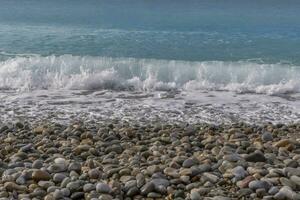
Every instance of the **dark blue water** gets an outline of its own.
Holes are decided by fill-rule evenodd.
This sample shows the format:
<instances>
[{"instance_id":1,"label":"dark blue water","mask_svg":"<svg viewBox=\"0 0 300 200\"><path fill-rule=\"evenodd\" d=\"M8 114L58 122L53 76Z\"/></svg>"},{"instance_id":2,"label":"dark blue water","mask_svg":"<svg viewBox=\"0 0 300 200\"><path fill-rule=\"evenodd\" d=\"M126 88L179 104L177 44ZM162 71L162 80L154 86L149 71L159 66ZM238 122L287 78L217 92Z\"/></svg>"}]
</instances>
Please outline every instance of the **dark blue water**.
<instances>
[{"instance_id":1,"label":"dark blue water","mask_svg":"<svg viewBox=\"0 0 300 200\"><path fill-rule=\"evenodd\" d=\"M250 1L240 0L132 0L55 0L48 1L44 0L0 0L0 50L5 58L9 54L18 54L61 55L68 54L82 56L126 57L164 59L169 60L204 61L227 61L252 60L259 62L275 63L284 62L296 64L300 64L300 0L254 0Z\"/></svg>"}]
</instances>

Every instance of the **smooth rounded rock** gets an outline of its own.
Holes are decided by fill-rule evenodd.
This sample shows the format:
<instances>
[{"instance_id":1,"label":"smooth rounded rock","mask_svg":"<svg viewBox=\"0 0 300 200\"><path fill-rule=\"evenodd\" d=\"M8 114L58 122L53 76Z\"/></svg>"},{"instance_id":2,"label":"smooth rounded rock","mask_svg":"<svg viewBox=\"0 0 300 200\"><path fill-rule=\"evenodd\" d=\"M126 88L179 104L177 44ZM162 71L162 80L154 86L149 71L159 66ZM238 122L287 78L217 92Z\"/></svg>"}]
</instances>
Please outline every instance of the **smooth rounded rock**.
<instances>
[{"instance_id":1,"label":"smooth rounded rock","mask_svg":"<svg viewBox=\"0 0 300 200\"><path fill-rule=\"evenodd\" d=\"M245 160L249 162L265 162L266 160L266 159L262 152L258 151L257 151L255 152L254 152L250 154L245 157Z\"/></svg>"},{"instance_id":2,"label":"smooth rounded rock","mask_svg":"<svg viewBox=\"0 0 300 200\"><path fill-rule=\"evenodd\" d=\"M262 141L266 142L274 140L273 139L273 135L269 132L265 132L263 133L261 139L262 137Z\"/></svg>"},{"instance_id":3,"label":"smooth rounded rock","mask_svg":"<svg viewBox=\"0 0 300 200\"><path fill-rule=\"evenodd\" d=\"M51 179L51 177L49 173L45 171L39 170L37 170L33 172L32 175L32 179L36 181L40 181L42 180L47 181Z\"/></svg>"},{"instance_id":4,"label":"smooth rounded rock","mask_svg":"<svg viewBox=\"0 0 300 200\"><path fill-rule=\"evenodd\" d=\"M273 186L269 183L265 181L255 180L253 182L252 180L249 184L249 188L255 191L255 190L263 188L264 189L267 191Z\"/></svg>"},{"instance_id":5,"label":"smooth rounded rock","mask_svg":"<svg viewBox=\"0 0 300 200\"><path fill-rule=\"evenodd\" d=\"M190 194L190 196L191 200L200 200L201 198L201 196L197 190L192 190Z\"/></svg>"},{"instance_id":6,"label":"smooth rounded rock","mask_svg":"<svg viewBox=\"0 0 300 200\"><path fill-rule=\"evenodd\" d=\"M54 173L53 180L54 182L59 183L63 181L67 176L65 174L61 173L56 173L55 175Z\"/></svg>"},{"instance_id":7,"label":"smooth rounded rock","mask_svg":"<svg viewBox=\"0 0 300 200\"><path fill-rule=\"evenodd\" d=\"M96 187L96 191L100 193L111 193L112 191L112 190L109 185L108 185L104 183L97 183Z\"/></svg>"},{"instance_id":8,"label":"smooth rounded rock","mask_svg":"<svg viewBox=\"0 0 300 200\"><path fill-rule=\"evenodd\" d=\"M69 182L66 186L66 188L70 190L72 192L70 193L80 190L81 186L80 182L79 181L75 181L73 182Z\"/></svg>"}]
</instances>

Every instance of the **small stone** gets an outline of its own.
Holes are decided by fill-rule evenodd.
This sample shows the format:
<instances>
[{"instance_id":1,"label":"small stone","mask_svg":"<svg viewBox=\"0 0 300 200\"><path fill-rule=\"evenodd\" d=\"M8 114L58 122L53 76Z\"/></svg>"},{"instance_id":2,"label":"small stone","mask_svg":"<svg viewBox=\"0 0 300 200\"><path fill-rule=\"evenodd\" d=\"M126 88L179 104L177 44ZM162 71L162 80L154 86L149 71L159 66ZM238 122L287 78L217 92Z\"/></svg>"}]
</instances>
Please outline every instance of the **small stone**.
<instances>
[{"instance_id":1,"label":"small stone","mask_svg":"<svg viewBox=\"0 0 300 200\"><path fill-rule=\"evenodd\" d=\"M21 151L26 152L30 151L33 147L33 144L31 143L29 144L28 144L20 148Z\"/></svg>"},{"instance_id":2,"label":"small stone","mask_svg":"<svg viewBox=\"0 0 300 200\"><path fill-rule=\"evenodd\" d=\"M90 151L88 150L91 149L91 146L86 144L82 144L84 145L79 145L75 148L73 150L76 155L80 155L82 153Z\"/></svg>"},{"instance_id":3,"label":"small stone","mask_svg":"<svg viewBox=\"0 0 300 200\"><path fill-rule=\"evenodd\" d=\"M106 153L113 152L117 153L118 154L122 153L123 151L122 147L119 145L113 145L108 147L107 147L105 151Z\"/></svg>"},{"instance_id":4,"label":"small stone","mask_svg":"<svg viewBox=\"0 0 300 200\"><path fill-rule=\"evenodd\" d=\"M90 183L88 183L83 186L83 191L85 192L89 192L96 189L95 185Z\"/></svg>"},{"instance_id":5,"label":"small stone","mask_svg":"<svg viewBox=\"0 0 300 200\"><path fill-rule=\"evenodd\" d=\"M242 166L238 166L234 168L233 168L231 172L234 176L237 181L242 179L246 177L248 174L248 173Z\"/></svg>"},{"instance_id":6,"label":"small stone","mask_svg":"<svg viewBox=\"0 0 300 200\"><path fill-rule=\"evenodd\" d=\"M55 186L49 186L51 187L47 188L47 193L49 193L53 192L58 189L62 189L60 187L53 185Z\"/></svg>"},{"instance_id":7,"label":"small stone","mask_svg":"<svg viewBox=\"0 0 300 200\"><path fill-rule=\"evenodd\" d=\"M180 175L177 169L172 168L168 167L164 169L164 174L166 174L168 176L175 178L179 178L180 176Z\"/></svg>"},{"instance_id":8,"label":"small stone","mask_svg":"<svg viewBox=\"0 0 300 200\"><path fill-rule=\"evenodd\" d=\"M16 179L16 183L20 185L25 185L26 181L26 179L25 175L21 175Z\"/></svg>"},{"instance_id":9,"label":"small stone","mask_svg":"<svg viewBox=\"0 0 300 200\"><path fill-rule=\"evenodd\" d=\"M152 165L148 167L147 166L147 171L149 175L151 175L155 173L160 171L160 167L156 165Z\"/></svg>"},{"instance_id":10,"label":"small stone","mask_svg":"<svg viewBox=\"0 0 300 200\"><path fill-rule=\"evenodd\" d=\"M48 172L40 170L37 170L33 172L32 175L32 179L38 182L39 181L43 180L46 181L50 180L51 178L50 174Z\"/></svg>"},{"instance_id":11,"label":"small stone","mask_svg":"<svg viewBox=\"0 0 300 200\"><path fill-rule=\"evenodd\" d=\"M190 194L190 196L191 200L200 200L201 198L201 196L197 190L193 189Z\"/></svg>"},{"instance_id":12,"label":"small stone","mask_svg":"<svg viewBox=\"0 0 300 200\"><path fill-rule=\"evenodd\" d=\"M284 199L295 200L300 200L300 194L298 194L290 188L287 186L283 186L279 191L274 197L276 199L280 200Z\"/></svg>"},{"instance_id":13,"label":"small stone","mask_svg":"<svg viewBox=\"0 0 300 200\"><path fill-rule=\"evenodd\" d=\"M1 191L3 192L0 192L0 198L4 198L9 197L9 193L5 191Z\"/></svg>"},{"instance_id":14,"label":"small stone","mask_svg":"<svg viewBox=\"0 0 300 200\"><path fill-rule=\"evenodd\" d=\"M141 194L143 195L147 195L149 193L154 191L155 187L154 183L150 182L146 183L141 189Z\"/></svg>"},{"instance_id":15,"label":"small stone","mask_svg":"<svg viewBox=\"0 0 300 200\"><path fill-rule=\"evenodd\" d=\"M81 164L76 162L74 162L70 164L68 168L68 172L69 171L81 172Z\"/></svg>"},{"instance_id":16,"label":"small stone","mask_svg":"<svg viewBox=\"0 0 300 200\"><path fill-rule=\"evenodd\" d=\"M256 190L262 188L266 190L267 192L271 187L272 185L269 183L265 181L257 180L253 181L252 180L249 184L249 188L255 191Z\"/></svg>"},{"instance_id":17,"label":"small stone","mask_svg":"<svg viewBox=\"0 0 300 200\"><path fill-rule=\"evenodd\" d=\"M71 182L71 178L67 177L61 182L60 186L63 188L64 188L68 185L67 184Z\"/></svg>"},{"instance_id":18,"label":"small stone","mask_svg":"<svg viewBox=\"0 0 300 200\"><path fill-rule=\"evenodd\" d=\"M290 177L290 180L294 183L299 187L300 187L300 177L298 176L297 176L294 175Z\"/></svg>"},{"instance_id":19,"label":"small stone","mask_svg":"<svg viewBox=\"0 0 300 200\"><path fill-rule=\"evenodd\" d=\"M67 160L63 158L56 158L54 161L54 163L67 166L69 164Z\"/></svg>"},{"instance_id":20,"label":"small stone","mask_svg":"<svg viewBox=\"0 0 300 200\"><path fill-rule=\"evenodd\" d=\"M199 163L198 162L196 159L188 158L190 159L187 159L183 162L182 167L186 168L190 168L190 167L195 165Z\"/></svg>"},{"instance_id":21,"label":"small stone","mask_svg":"<svg viewBox=\"0 0 300 200\"><path fill-rule=\"evenodd\" d=\"M136 175L137 185L138 188L140 188L144 185L146 181L145 182L145 178L143 174L140 173Z\"/></svg>"},{"instance_id":22,"label":"small stone","mask_svg":"<svg viewBox=\"0 0 300 200\"><path fill-rule=\"evenodd\" d=\"M161 185L160 185L156 187L155 186L155 191L158 193L163 194L167 194L167 188L165 186Z\"/></svg>"},{"instance_id":23,"label":"small stone","mask_svg":"<svg viewBox=\"0 0 300 200\"><path fill-rule=\"evenodd\" d=\"M18 121L18 123L17 121L15 125L17 128L21 128L20 129L24 128L24 124L22 122Z\"/></svg>"},{"instance_id":24,"label":"small stone","mask_svg":"<svg viewBox=\"0 0 300 200\"><path fill-rule=\"evenodd\" d=\"M214 183L218 182L219 178L219 177L211 173L206 172L201 175L208 181L212 183Z\"/></svg>"},{"instance_id":25,"label":"small stone","mask_svg":"<svg viewBox=\"0 0 300 200\"><path fill-rule=\"evenodd\" d=\"M120 180L119 178L120 182L125 183L131 180L132 180L136 179L132 176L122 176L121 178L120 176Z\"/></svg>"},{"instance_id":26,"label":"small stone","mask_svg":"<svg viewBox=\"0 0 300 200\"><path fill-rule=\"evenodd\" d=\"M74 200L78 199L79 200L84 199L84 192L75 192L71 194L71 199Z\"/></svg>"},{"instance_id":27,"label":"small stone","mask_svg":"<svg viewBox=\"0 0 300 200\"><path fill-rule=\"evenodd\" d=\"M57 189L53 192L53 196L55 200L56 198L56 200L64 198L64 193L61 191Z\"/></svg>"},{"instance_id":28,"label":"small stone","mask_svg":"<svg viewBox=\"0 0 300 200\"><path fill-rule=\"evenodd\" d=\"M299 164L296 160L288 159L289 160L284 160L284 162L286 167L296 168L300 165Z\"/></svg>"},{"instance_id":29,"label":"small stone","mask_svg":"<svg viewBox=\"0 0 300 200\"><path fill-rule=\"evenodd\" d=\"M4 188L7 189L5 190L10 192L17 191L25 191L26 189L26 187L24 186L20 186L12 182L7 182L4 184Z\"/></svg>"},{"instance_id":30,"label":"small stone","mask_svg":"<svg viewBox=\"0 0 300 200\"><path fill-rule=\"evenodd\" d=\"M63 164L59 163L61 164L53 163L55 164L50 165L47 169L49 172L54 173L64 172L67 171L67 165Z\"/></svg>"},{"instance_id":31,"label":"small stone","mask_svg":"<svg viewBox=\"0 0 300 200\"><path fill-rule=\"evenodd\" d=\"M111 200L114 198L110 195L106 194L101 194L98 199L101 200Z\"/></svg>"},{"instance_id":32,"label":"small stone","mask_svg":"<svg viewBox=\"0 0 300 200\"><path fill-rule=\"evenodd\" d=\"M156 193L154 192L150 192L152 193L148 193L147 197L149 198L156 199L161 197L161 194Z\"/></svg>"},{"instance_id":33,"label":"small stone","mask_svg":"<svg viewBox=\"0 0 300 200\"><path fill-rule=\"evenodd\" d=\"M39 169L43 167L43 161L41 160L35 160L32 165L32 168L37 169Z\"/></svg>"},{"instance_id":34,"label":"small stone","mask_svg":"<svg viewBox=\"0 0 300 200\"><path fill-rule=\"evenodd\" d=\"M274 187L274 186L270 188L268 192L270 195L274 195L279 192L279 191L278 187Z\"/></svg>"},{"instance_id":35,"label":"small stone","mask_svg":"<svg viewBox=\"0 0 300 200\"><path fill-rule=\"evenodd\" d=\"M300 168L295 168L287 167L283 169L284 173L285 174L289 177L294 176L292 175L296 176L300 176Z\"/></svg>"},{"instance_id":36,"label":"small stone","mask_svg":"<svg viewBox=\"0 0 300 200\"><path fill-rule=\"evenodd\" d=\"M254 152L250 154L248 154L245 158L246 161L251 162L265 162L266 160L266 159L262 152L258 151Z\"/></svg>"},{"instance_id":37,"label":"small stone","mask_svg":"<svg viewBox=\"0 0 300 200\"><path fill-rule=\"evenodd\" d=\"M46 189L50 187L50 186L54 186L55 184L53 182L49 181L39 181L38 184L41 188Z\"/></svg>"},{"instance_id":38,"label":"small stone","mask_svg":"<svg viewBox=\"0 0 300 200\"><path fill-rule=\"evenodd\" d=\"M261 197L266 196L266 190L264 188L260 188L256 190L256 193L258 197L263 198Z\"/></svg>"},{"instance_id":39,"label":"small stone","mask_svg":"<svg viewBox=\"0 0 300 200\"><path fill-rule=\"evenodd\" d=\"M65 174L61 173L56 173L55 175L54 173L53 180L53 181L57 183L61 183L67 176Z\"/></svg>"},{"instance_id":40,"label":"small stone","mask_svg":"<svg viewBox=\"0 0 300 200\"><path fill-rule=\"evenodd\" d=\"M169 180L161 178L155 178L157 179L152 179L151 181L154 185L155 189L156 189L160 186L168 187L170 184Z\"/></svg>"},{"instance_id":41,"label":"small stone","mask_svg":"<svg viewBox=\"0 0 300 200\"><path fill-rule=\"evenodd\" d=\"M185 196L185 194L183 190L176 190L174 193L174 197L177 198L184 198Z\"/></svg>"},{"instance_id":42,"label":"small stone","mask_svg":"<svg viewBox=\"0 0 300 200\"><path fill-rule=\"evenodd\" d=\"M96 168L94 169L89 170L88 174L91 180L92 179L96 179L100 178L102 174L101 173L99 170L99 169Z\"/></svg>"},{"instance_id":43,"label":"small stone","mask_svg":"<svg viewBox=\"0 0 300 200\"><path fill-rule=\"evenodd\" d=\"M213 200L231 200L231 198L223 196L216 196L211 199Z\"/></svg>"},{"instance_id":44,"label":"small stone","mask_svg":"<svg viewBox=\"0 0 300 200\"><path fill-rule=\"evenodd\" d=\"M240 160L241 158L241 156L239 154L235 153L231 154L228 154L223 156L223 159L230 162L236 162Z\"/></svg>"},{"instance_id":45,"label":"small stone","mask_svg":"<svg viewBox=\"0 0 300 200\"><path fill-rule=\"evenodd\" d=\"M180 176L180 180L185 183L189 183L190 181L190 177L188 176Z\"/></svg>"},{"instance_id":46,"label":"small stone","mask_svg":"<svg viewBox=\"0 0 300 200\"><path fill-rule=\"evenodd\" d=\"M139 194L140 190L135 186L131 188L127 191L126 195L130 197L132 197L138 194Z\"/></svg>"},{"instance_id":47,"label":"small stone","mask_svg":"<svg viewBox=\"0 0 300 200\"><path fill-rule=\"evenodd\" d=\"M274 146L279 148L280 147L285 147L289 145L290 143L291 145L291 141L288 139L283 139L279 141L274 144Z\"/></svg>"},{"instance_id":48,"label":"small stone","mask_svg":"<svg viewBox=\"0 0 300 200\"><path fill-rule=\"evenodd\" d=\"M185 169L181 169L179 173L180 173L181 176L193 176L194 175L192 169L191 168L187 168Z\"/></svg>"},{"instance_id":49,"label":"small stone","mask_svg":"<svg viewBox=\"0 0 300 200\"><path fill-rule=\"evenodd\" d=\"M262 135L262 141L266 142L274 140L273 139L273 135L269 132L264 132Z\"/></svg>"},{"instance_id":50,"label":"small stone","mask_svg":"<svg viewBox=\"0 0 300 200\"><path fill-rule=\"evenodd\" d=\"M104 183L97 183L96 187L96 191L100 193L111 193L112 191L112 190L109 185L108 185Z\"/></svg>"},{"instance_id":51,"label":"small stone","mask_svg":"<svg viewBox=\"0 0 300 200\"><path fill-rule=\"evenodd\" d=\"M72 192L70 193L80 190L81 186L80 182L79 181L75 181L73 182L69 182L66 186L66 188L70 190Z\"/></svg>"},{"instance_id":52,"label":"small stone","mask_svg":"<svg viewBox=\"0 0 300 200\"><path fill-rule=\"evenodd\" d=\"M52 194L49 194L45 196L44 199L45 200L54 200L54 198Z\"/></svg>"},{"instance_id":53,"label":"small stone","mask_svg":"<svg viewBox=\"0 0 300 200\"><path fill-rule=\"evenodd\" d=\"M33 129L33 133L38 134L42 134L44 130L44 127L43 126L39 126Z\"/></svg>"},{"instance_id":54,"label":"small stone","mask_svg":"<svg viewBox=\"0 0 300 200\"><path fill-rule=\"evenodd\" d=\"M250 189L248 188L243 188L239 190L238 189L238 194L239 198L243 197L248 196L254 192Z\"/></svg>"},{"instance_id":55,"label":"small stone","mask_svg":"<svg viewBox=\"0 0 300 200\"><path fill-rule=\"evenodd\" d=\"M297 188L297 185L292 181L284 177L281 177L280 180L281 184L285 186L288 186L294 190Z\"/></svg>"},{"instance_id":56,"label":"small stone","mask_svg":"<svg viewBox=\"0 0 300 200\"><path fill-rule=\"evenodd\" d=\"M68 197L71 193L69 189L67 188L62 188L61 191L65 197Z\"/></svg>"}]
</instances>

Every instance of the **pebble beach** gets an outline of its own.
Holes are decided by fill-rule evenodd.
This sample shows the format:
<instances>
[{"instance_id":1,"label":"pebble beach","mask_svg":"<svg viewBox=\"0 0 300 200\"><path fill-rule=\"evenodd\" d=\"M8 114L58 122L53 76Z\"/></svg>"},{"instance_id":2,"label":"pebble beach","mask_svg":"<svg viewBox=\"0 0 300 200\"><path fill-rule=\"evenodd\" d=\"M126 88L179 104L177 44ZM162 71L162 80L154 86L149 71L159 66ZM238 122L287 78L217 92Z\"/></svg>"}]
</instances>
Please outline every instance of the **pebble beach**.
<instances>
[{"instance_id":1,"label":"pebble beach","mask_svg":"<svg viewBox=\"0 0 300 200\"><path fill-rule=\"evenodd\" d=\"M68 124L50 123L24 123L18 122L12 125L2 125L0 132L0 176L0 200L12 199L33 200L43 199L47 200L66 199L87 199L91 200L132 199L220 200L241 199L261 199L296 200L300 199L300 124L292 124L288 125L280 124L274 125L270 124L254 125L243 123L213 125L209 124L179 124L156 123L138 124L122 123L111 120L95 123L72 122Z\"/></svg>"}]
</instances>

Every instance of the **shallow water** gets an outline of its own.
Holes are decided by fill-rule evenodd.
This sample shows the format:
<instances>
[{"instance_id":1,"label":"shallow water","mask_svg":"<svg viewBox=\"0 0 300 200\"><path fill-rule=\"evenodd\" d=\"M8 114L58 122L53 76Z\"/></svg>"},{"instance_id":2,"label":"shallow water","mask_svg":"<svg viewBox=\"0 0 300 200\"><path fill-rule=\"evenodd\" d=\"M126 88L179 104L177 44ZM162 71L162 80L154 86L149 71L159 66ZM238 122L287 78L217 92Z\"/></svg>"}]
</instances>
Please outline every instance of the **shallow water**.
<instances>
[{"instance_id":1,"label":"shallow water","mask_svg":"<svg viewBox=\"0 0 300 200\"><path fill-rule=\"evenodd\" d=\"M39 121L52 121L64 123L80 120L95 122L99 121L114 120L127 121L131 123L165 122L184 123L212 123L214 124L243 122L260 124L268 122L277 123L292 123L299 122L300 112L300 96L296 96L291 100L285 99L281 97L253 94L237 95L233 92L199 91L199 93L189 92L183 92L179 93L171 92L151 92L146 94L142 92L114 92L106 90L101 91L57 90L53 91L45 90L37 90L32 92L22 93L8 92L8 91L0 93L0 99L2 103L1 112L1 122L10 122L12 118L17 121L27 121L35 123Z\"/></svg>"}]
</instances>

